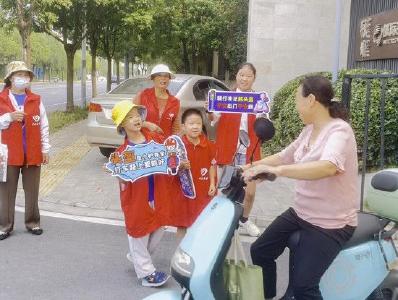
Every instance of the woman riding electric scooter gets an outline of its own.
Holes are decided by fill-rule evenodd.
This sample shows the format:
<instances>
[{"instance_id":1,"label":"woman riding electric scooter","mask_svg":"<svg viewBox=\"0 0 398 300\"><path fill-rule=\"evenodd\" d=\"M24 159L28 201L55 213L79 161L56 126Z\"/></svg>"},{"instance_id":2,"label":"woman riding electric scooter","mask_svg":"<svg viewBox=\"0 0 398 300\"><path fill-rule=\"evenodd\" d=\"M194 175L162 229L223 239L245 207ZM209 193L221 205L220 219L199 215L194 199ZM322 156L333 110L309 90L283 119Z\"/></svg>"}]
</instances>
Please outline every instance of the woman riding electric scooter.
<instances>
[{"instance_id":1,"label":"woman riding electric scooter","mask_svg":"<svg viewBox=\"0 0 398 300\"><path fill-rule=\"evenodd\" d=\"M251 252L253 263L262 267L264 276L264 290L266 298L271 299L276 296L276 258L282 254L287 245L289 237L296 231L301 231L301 240L294 257L294 269L290 280L295 299L322 299L319 284L321 277L346 243L351 237L357 225L357 211L359 207L359 190L357 182L357 148L353 130L347 122L347 112L342 104L334 100L334 92L329 80L321 76L312 76L304 79L296 92L296 108L302 121L306 126L296 140L280 153L265 158L245 167L244 177L247 181L259 173L266 172L274 173L275 175L297 179L295 192L294 207L290 208L277 218L256 241L251 248Z\"/></svg>"}]
</instances>

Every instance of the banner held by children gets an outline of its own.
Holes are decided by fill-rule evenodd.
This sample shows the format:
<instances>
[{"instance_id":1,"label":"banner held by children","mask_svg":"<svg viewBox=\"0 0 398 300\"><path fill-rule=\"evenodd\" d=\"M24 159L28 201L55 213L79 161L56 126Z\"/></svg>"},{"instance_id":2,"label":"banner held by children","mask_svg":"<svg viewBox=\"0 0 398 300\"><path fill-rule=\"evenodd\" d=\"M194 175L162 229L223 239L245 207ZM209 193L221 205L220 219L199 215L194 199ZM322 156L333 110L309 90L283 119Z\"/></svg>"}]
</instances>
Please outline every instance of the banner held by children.
<instances>
[{"instance_id":1,"label":"banner held by children","mask_svg":"<svg viewBox=\"0 0 398 300\"><path fill-rule=\"evenodd\" d=\"M261 113L268 114L270 110L269 108L270 98L267 92L248 92L226 91L219 91L212 89L208 93L208 101L209 105L208 110L212 112L235 113L246 113L257 114Z\"/></svg>"},{"instance_id":2,"label":"banner held by children","mask_svg":"<svg viewBox=\"0 0 398 300\"><path fill-rule=\"evenodd\" d=\"M157 143L153 141L145 144L133 145L135 146L128 145L124 151L120 153L115 152L110 155L106 168L110 171L112 176L116 176L125 181L133 182L143 177L156 174L160 174L179 175L182 189L185 196L189 198L195 198L196 195L192 177L190 170L183 170L179 171L181 160L186 160L186 149L180 137L173 135L166 139L163 144Z\"/></svg>"}]
</instances>

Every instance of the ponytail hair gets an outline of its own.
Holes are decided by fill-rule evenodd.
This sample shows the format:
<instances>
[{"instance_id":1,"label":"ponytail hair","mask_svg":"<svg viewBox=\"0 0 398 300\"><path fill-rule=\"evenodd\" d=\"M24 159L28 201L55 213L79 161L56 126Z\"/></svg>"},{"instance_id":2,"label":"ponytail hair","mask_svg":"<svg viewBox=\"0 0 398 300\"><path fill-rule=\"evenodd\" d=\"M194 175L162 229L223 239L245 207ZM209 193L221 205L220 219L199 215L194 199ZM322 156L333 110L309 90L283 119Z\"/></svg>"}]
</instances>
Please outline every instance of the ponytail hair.
<instances>
[{"instance_id":1,"label":"ponytail hair","mask_svg":"<svg viewBox=\"0 0 398 300\"><path fill-rule=\"evenodd\" d=\"M330 116L334 118L339 118L345 120L343 121L348 121L348 112L344 104L339 100L335 98L333 98L331 102L331 105L328 107Z\"/></svg>"},{"instance_id":2,"label":"ponytail hair","mask_svg":"<svg viewBox=\"0 0 398 300\"><path fill-rule=\"evenodd\" d=\"M309 76L304 78L301 83L302 89L302 96L307 98L310 94L314 95L316 100L329 110L329 113L332 118L340 118L344 120L344 121L348 121L348 112L345 106L338 99L334 98L334 93L332 85L329 79L319 75L315 75L313 76Z\"/></svg>"}]
</instances>

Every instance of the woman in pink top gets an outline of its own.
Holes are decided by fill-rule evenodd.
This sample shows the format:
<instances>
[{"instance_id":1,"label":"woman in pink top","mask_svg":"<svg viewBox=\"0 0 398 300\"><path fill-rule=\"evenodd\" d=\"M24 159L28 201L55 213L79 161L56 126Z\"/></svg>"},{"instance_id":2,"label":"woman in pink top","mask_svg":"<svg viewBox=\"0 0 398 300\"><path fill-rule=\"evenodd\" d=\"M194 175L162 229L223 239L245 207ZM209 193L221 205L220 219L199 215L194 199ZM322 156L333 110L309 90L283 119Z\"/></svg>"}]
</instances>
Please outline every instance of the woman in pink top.
<instances>
[{"instance_id":1,"label":"woman in pink top","mask_svg":"<svg viewBox=\"0 0 398 300\"><path fill-rule=\"evenodd\" d=\"M290 282L296 299L323 299L318 285L322 276L344 245L351 237L357 224L357 211L359 207L359 197L357 179L357 148L353 130L347 122L347 112L341 103L334 101L334 92L329 80L321 76L312 76L304 79L296 92L296 108L305 127L297 139L281 152L267 157L243 168L245 180L249 181L255 175L262 172L270 172L280 176L296 179L294 205L274 220L261 236L250 246L253 263L262 267L264 276L264 290L267 300L276 296L276 260L286 248L288 239L294 232L299 231L301 239L294 256L294 268Z\"/></svg>"}]
</instances>

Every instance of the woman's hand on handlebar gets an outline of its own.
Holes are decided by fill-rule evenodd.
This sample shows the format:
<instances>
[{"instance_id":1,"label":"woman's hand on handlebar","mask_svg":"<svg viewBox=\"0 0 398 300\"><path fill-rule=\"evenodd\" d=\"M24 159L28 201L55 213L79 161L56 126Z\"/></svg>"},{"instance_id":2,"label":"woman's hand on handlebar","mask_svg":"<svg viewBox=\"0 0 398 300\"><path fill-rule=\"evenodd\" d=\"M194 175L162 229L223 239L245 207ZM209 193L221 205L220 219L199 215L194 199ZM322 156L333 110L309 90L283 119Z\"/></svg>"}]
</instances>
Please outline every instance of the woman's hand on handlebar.
<instances>
[{"instance_id":1,"label":"woman's hand on handlebar","mask_svg":"<svg viewBox=\"0 0 398 300\"><path fill-rule=\"evenodd\" d=\"M255 176L262 173L269 173L279 176L279 167L277 167L265 165L261 164L263 165L258 165L245 170L244 169L243 176L244 180L246 183L252 181ZM264 180L259 179L255 181L261 182Z\"/></svg>"}]
</instances>

